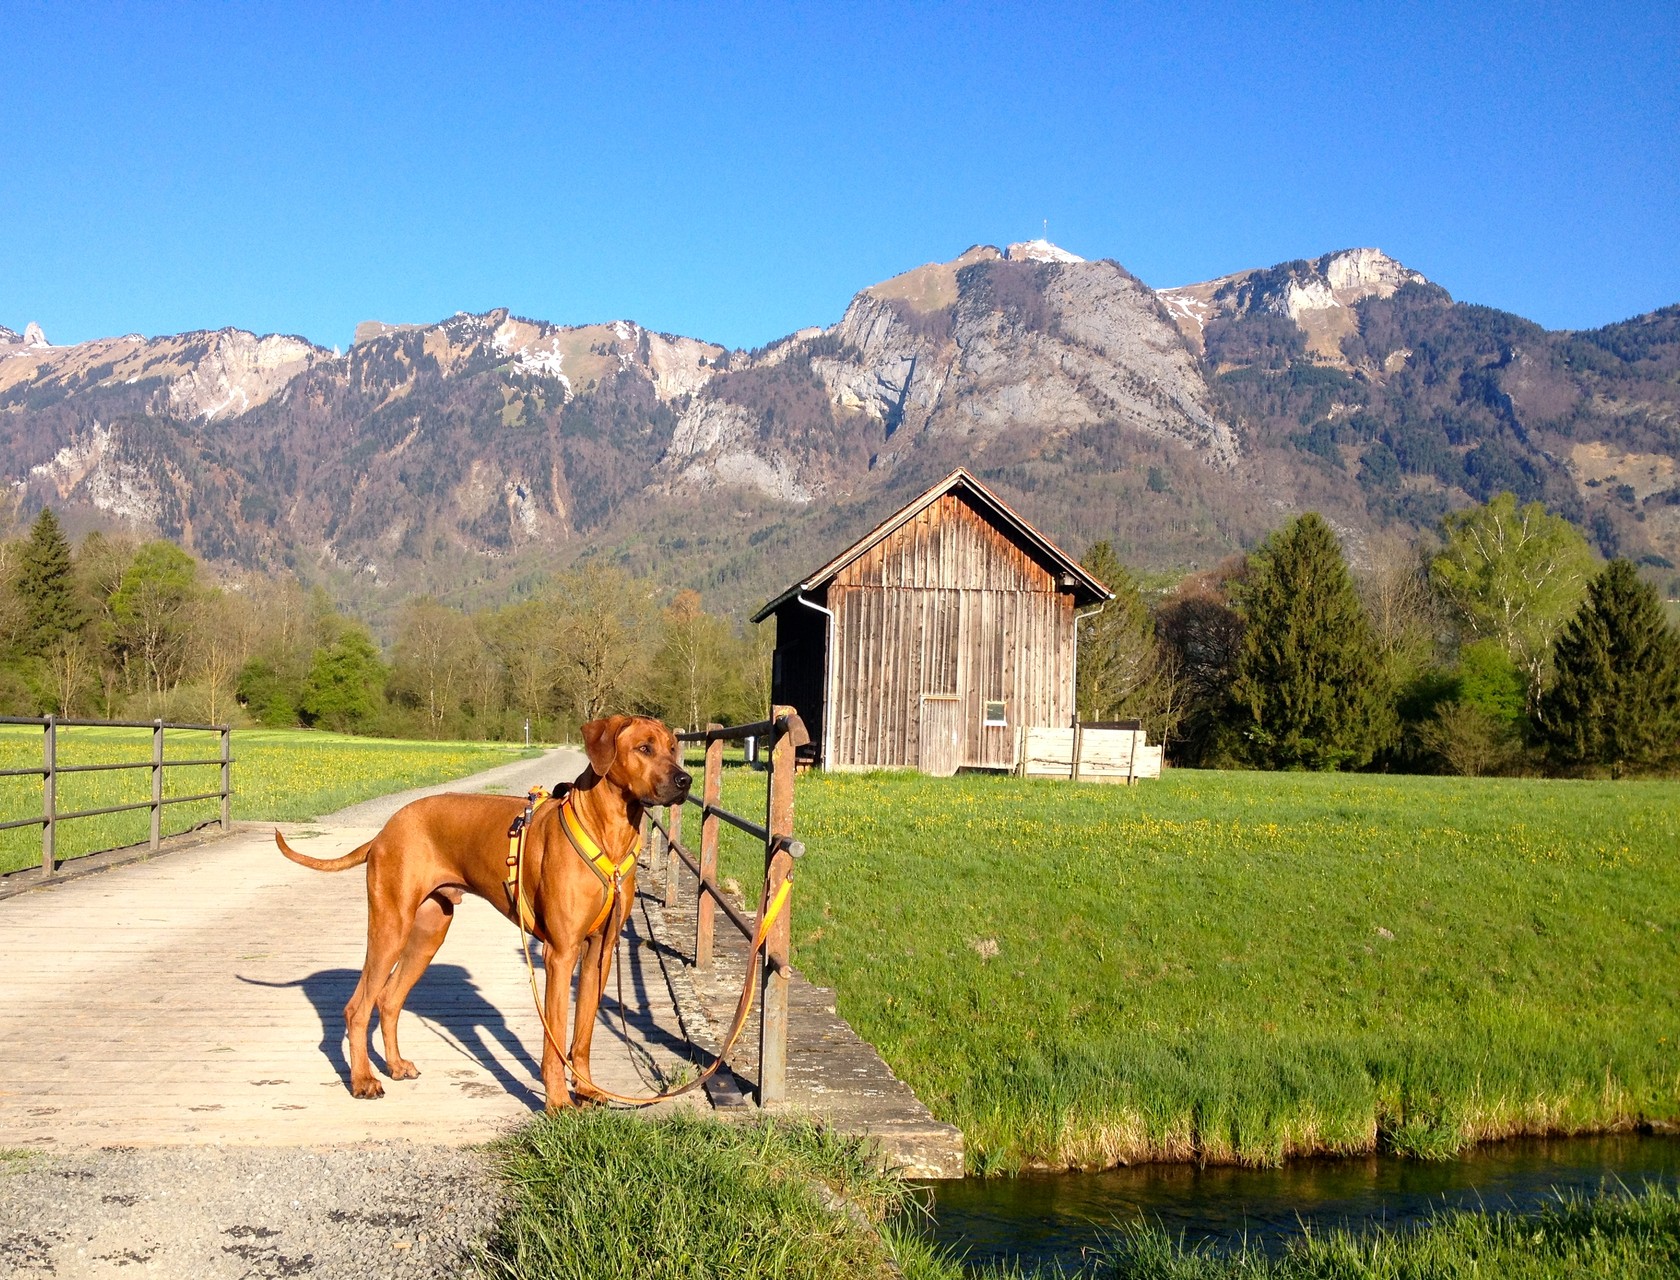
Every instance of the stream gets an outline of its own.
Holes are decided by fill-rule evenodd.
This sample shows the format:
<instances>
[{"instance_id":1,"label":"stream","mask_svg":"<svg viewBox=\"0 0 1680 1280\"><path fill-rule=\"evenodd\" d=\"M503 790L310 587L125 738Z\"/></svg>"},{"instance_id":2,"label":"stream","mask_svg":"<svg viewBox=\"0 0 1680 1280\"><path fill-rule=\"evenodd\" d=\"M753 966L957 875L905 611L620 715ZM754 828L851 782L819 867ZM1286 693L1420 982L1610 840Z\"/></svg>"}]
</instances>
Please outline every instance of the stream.
<instances>
[{"instance_id":1,"label":"stream","mask_svg":"<svg viewBox=\"0 0 1680 1280\"><path fill-rule=\"evenodd\" d=\"M1029 1174L1011 1178L973 1178L926 1184L933 1195L934 1239L978 1265L990 1262L1078 1266L1083 1251L1100 1248L1115 1221L1153 1220L1187 1242L1234 1248L1246 1241L1274 1253L1306 1228L1404 1228L1425 1221L1434 1211L1459 1208L1535 1212L1562 1192L1596 1193L1600 1188L1637 1190L1649 1183L1680 1187L1680 1138L1631 1134L1565 1139L1526 1139L1485 1145L1456 1160L1432 1163L1378 1156L1295 1161L1271 1170L1156 1163L1096 1173Z\"/></svg>"}]
</instances>

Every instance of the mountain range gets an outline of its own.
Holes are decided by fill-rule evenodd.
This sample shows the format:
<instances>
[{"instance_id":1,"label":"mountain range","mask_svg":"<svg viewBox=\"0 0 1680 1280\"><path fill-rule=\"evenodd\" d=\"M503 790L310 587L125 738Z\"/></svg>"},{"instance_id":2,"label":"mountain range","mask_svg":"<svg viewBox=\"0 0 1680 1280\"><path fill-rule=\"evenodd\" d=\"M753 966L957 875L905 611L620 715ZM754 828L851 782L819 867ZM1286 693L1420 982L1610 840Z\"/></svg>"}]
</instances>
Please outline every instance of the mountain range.
<instances>
[{"instance_id":1,"label":"mountain range","mask_svg":"<svg viewBox=\"0 0 1680 1280\"><path fill-rule=\"evenodd\" d=\"M1305 508L1325 514L1356 558L1378 529L1433 527L1445 511L1508 489L1567 515L1606 553L1628 554L1667 578L1680 553L1680 306L1588 331L1550 331L1510 313L1467 304L1374 248L1351 249L1172 289L1152 289L1113 260L1086 261L1044 241L975 248L861 290L835 325L807 328L751 352L631 324L558 325L497 310L422 324L362 323L345 354L293 337L228 330L50 345L38 326L0 330L0 468L18 519L49 503L75 528L114 527L167 536L218 565L293 569L374 618L420 589L476 606L507 598L582 556L605 557L668 587L696 586L716 609L736 610L770 595L957 465L965 465L1076 554L1101 537L1142 570L1182 570L1214 563Z\"/></svg>"}]
</instances>

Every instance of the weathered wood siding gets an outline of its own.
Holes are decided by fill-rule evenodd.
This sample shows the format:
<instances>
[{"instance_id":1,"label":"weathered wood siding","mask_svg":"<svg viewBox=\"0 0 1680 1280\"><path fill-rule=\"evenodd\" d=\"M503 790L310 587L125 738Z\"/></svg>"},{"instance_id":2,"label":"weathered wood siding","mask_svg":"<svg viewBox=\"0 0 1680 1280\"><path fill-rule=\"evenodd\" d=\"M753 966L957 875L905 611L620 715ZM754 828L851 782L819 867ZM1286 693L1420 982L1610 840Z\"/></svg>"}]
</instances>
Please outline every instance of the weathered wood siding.
<instances>
[{"instance_id":1,"label":"weathered wood siding","mask_svg":"<svg viewBox=\"0 0 1680 1280\"><path fill-rule=\"evenodd\" d=\"M1018 730L1023 725L1065 725L1071 720L1073 604L1049 571L1010 538L982 518L958 495L946 495L842 570L829 585L825 603L836 612L836 687L832 701L835 767L913 767L921 764L922 695L959 697L963 732L961 765L1012 767ZM982 725L987 700L1005 702L1005 726Z\"/></svg>"}]
</instances>

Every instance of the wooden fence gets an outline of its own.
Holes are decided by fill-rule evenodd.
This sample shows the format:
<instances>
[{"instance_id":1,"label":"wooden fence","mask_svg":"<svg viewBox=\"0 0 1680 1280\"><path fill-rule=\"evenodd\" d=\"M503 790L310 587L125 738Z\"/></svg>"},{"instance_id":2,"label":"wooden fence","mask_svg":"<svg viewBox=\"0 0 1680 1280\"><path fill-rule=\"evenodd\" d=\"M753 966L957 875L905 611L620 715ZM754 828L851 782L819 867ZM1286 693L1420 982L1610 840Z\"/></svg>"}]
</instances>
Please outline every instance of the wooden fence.
<instances>
[{"instance_id":1,"label":"wooden fence","mask_svg":"<svg viewBox=\"0 0 1680 1280\"><path fill-rule=\"evenodd\" d=\"M0 725L35 725L44 731L41 767L0 770L0 777L39 777L42 781L42 814L0 823L0 830L32 826L42 826L42 874L52 875L57 867L57 830L59 822L143 809L150 809L150 849L158 850L162 836L162 810L169 805L216 799L221 801L220 826L224 832L230 828L231 771L230 726L164 722L126 722L65 719L50 716L39 718L0 717ZM57 780L63 774L126 770L148 768L151 772L151 795L148 800L60 813L57 806ZM151 730L151 759L127 762L63 765L58 760L58 729L65 728L127 728ZM220 765L220 790L171 798L164 795L164 772L166 768ZM167 730L219 734L220 750L215 758L165 760L164 737Z\"/></svg>"},{"instance_id":2,"label":"wooden fence","mask_svg":"<svg viewBox=\"0 0 1680 1280\"><path fill-rule=\"evenodd\" d=\"M705 759L701 795L688 798L700 813L700 846L697 855L682 842L683 807L666 806L664 822L649 816L649 827L661 835L665 849L653 851L656 857L668 852L670 860L665 877L666 906L675 906L679 864L697 878L694 966L704 969L712 964L717 910L751 942L757 925L736 908L716 884L719 824L725 823L747 834L764 847L765 873L763 911L791 873L793 859L804 854L803 845L793 838L795 757L798 749L809 742L807 731L793 707L777 706L769 720L731 727L711 724L705 730L676 735L681 742L704 743ZM759 977L762 983L759 1059L759 1106L769 1109L786 1101L787 1037L792 904L791 899L769 930ZM720 806L724 742L750 739L768 743L766 820L761 824Z\"/></svg>"}]
</instances>

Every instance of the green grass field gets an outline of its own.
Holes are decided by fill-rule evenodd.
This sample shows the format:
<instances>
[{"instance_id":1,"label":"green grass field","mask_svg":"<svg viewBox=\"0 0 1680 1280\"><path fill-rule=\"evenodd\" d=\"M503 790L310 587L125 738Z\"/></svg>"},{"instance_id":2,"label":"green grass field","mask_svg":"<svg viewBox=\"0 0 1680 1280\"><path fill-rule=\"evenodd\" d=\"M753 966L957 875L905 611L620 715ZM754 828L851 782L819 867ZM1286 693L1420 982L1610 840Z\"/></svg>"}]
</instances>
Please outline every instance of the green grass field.
<instances>
[{"instance_id":1,"label":"green grass field","mask_svg":"<svg viewBox=\"0 0 1680 1280\"><path fill-rule=\"evenodd\" d=\"M1680 1116L1680 785L1181 771L1132 789L976 776L937 781L912 774L809 775L798 782L796 828L811 850L798 866L793 958L814 981L838 988L841 1011L939 1116L962 1127L976 1171L1162 1159L1271 1163L1299 1153L1381 1150L1443 1158L1476 1141L1521 1133L1591 1131ZM741 813L762 813L764 775L739 770L728 776L724 802ZM756 896L761 862L727 832L722 867Z\"/></svg>"},{"instance_id":2,"label":"green grass field","mask_svg":"<svg viewBox=\"0 0 1680 1280\"><path fill-rule=\"evenodd\" d=\"M373 796L459 777L531 754L535 750L482 743L395 742L304 731L236 730L232 737L233 817L237 820L297 820L311 818ZM57 810L65 812L151 799L150 769L59 775ZM60 765L151 760L151 731L61 727L58 732ZM148 810L62 822L57 839L60 860L98 850L144 842L150 833ZM33 727L0 726L0 768L38 767L42 757L42 731ZM32 826L0 832L0 873L40 864L41 828ZM41 813L40 778L0 778L0 821ZM219 765L165 769L165 797L197 794L219 790ZM216 734L169 731L165 737L167 759L210 759L219 753ZM219 817L219 800L165 806L164 833L182 832Z\"/></svg>"}]
</instances>

